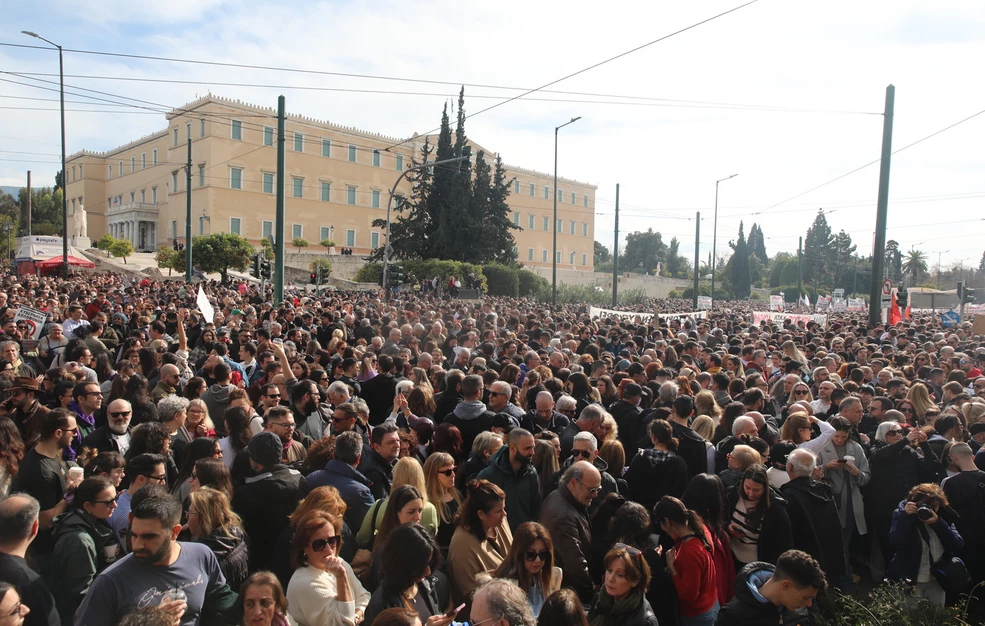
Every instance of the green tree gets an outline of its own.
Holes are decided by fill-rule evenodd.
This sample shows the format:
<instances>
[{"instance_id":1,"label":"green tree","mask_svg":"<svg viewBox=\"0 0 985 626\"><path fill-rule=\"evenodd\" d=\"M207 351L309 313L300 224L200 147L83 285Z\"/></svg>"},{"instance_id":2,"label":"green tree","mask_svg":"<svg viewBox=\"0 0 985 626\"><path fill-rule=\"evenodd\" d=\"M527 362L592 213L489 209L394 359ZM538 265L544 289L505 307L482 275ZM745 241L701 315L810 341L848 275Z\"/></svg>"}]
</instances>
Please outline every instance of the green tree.
<instances>
[{"instance_id":1,"label":"green tree","mask_svg":"<svg viewBox=\"0 0 985 626\"><path fill-rule=\"evenodd\" d=\"M261 253L263 257L267 260L273 260L275 257L275 253L272 245L268 237L261 239Z\"/></svg>"},{"instance_id":2,"label":"green tree","mask_svg":"<svg viewBox=\"0 0 985 626\"><path fill-rule=\"evenodd\" d=\"M751 289L751 281L749 251L746 239L744 233L744 223L740 221L738 241L728 243L734 252L732 257L729 262L731 269L731 276L732 290L737 299L748 299Z\"/></svg>"},{"instance_id":3,"label":"green tree","mask_svg":"<svg viewBox=\"0 0 985 626\"><path fill-rule=\"evenodd\" d=\"M480 240L483 244L483 255L476 259L475 263L498 263L511 266L516 264L515 240L511 231L522 229L512 221L512 210L507 201L515 178L508 178L501 156L497 154L492 173L492 178L487 187L479 184L478 165L476 180L473 186L473 193L475 197L488 194L488 203L478 225ZM484 163L483 153L481 150L478 154L478 161Z\"/></svg>"},{"instance_id":4,"label":"green tree","mask_svg":"<svg viewBox=\"0 0 985 626\"><path fill-rule=\"evenodd\" d=\"M104 234L95 244L97 248L105 251L109 252L113 244L117 239L108 234Z\"/></svg>"},{"instance_id":5,"label":"green tree","mask_svg":"<svg viewBox=\"0 0 985 626\"><path fill-rule=\"evenodd\" d=\"M432 235L433 229L432 216L433 204L432 199L434 182L432 166L412 170L404 177L410 182L412 191L409 198L399 197L393 210L394 216L390 225L390 233L386 233L394 257L398 259L423 258L432 258ZM413 160L413 166L418 167L428 162L435 149L429 142L429 138L425 137L419 160ZM381 261L385 253L385 246L381 246L370 257L375 261ZM386 220L377 218L371 224L377 228L386 229Z\"/></svg>"},{"instance_id":6,"label":"green tree","mask_svg":"<svg viewBox=\"0 0 985 626\"><path fill-rule=\"evenodd\" d=\"M255 249L249 241L238 235L230 233L217 233L212 235L195 237L192 244L193 257L199 269L206 273L220 273L223 283L228 282L228 271L232 269L244 271L249 267L251 257L255 254Z\"/></svg>"},{"instance_id":7,"label":"green tree","mask_svg":"<svg viewBox=\"0 0 985 626\"><path fill-rule=\"evenodd\" d=\"M808 230L804 241L803 262L803 281L813 281L817 286L824 278L824 273L826 269L826 261L830 256L833 239L831 229L828 223L823 209L819 209L814 221Z\"/></svg>"},{"instance_id":8,"label":"green tree","mask_svg":"<svg viewBox=\"0 0 985 626\"><path fill-rule=\"evenodd\" d=\"M155 260L159 268L167 268L171 277L172 271L176 271L180 274L185 272L185 262L186 258L185 251L180 251L174 250L170 245L159 245L155 254Z\"/></svg>"},{"instance_id":9,"label":"green tree","mask_svg":"<svg viewBox=\"0 0 985 626\"><path fill-rule=\"evenodd\" d=\"M611 261L611 254L608 248L598 241L594 241L594 264L597 265L601 263L607 263Z\"/></svg>"},{"instance_id":10,"label":"green tree","mask_svg":"<svg viewBox=\"0 0 985 626\"><path fill-rule=\"evenodd\" d=\"M305 248L309 246L309 242L305 239L301 237L297 237L292 240L292 245L297 248L300 254L302 248Z\"/></svg>"},{"instance_id":11,"label":"green tree","mask_svg":"<svg viewBox=\"0 0 985 626\"><path fill-rule=\"evenodd\" d=\"M666 269L665 274L671 277L679 277L682 267L685 265L683 257L680 256L679 251L680 243L677 237L672 237L666 255Z\"/></svg>"},{"instance_id":12,"label":"green tree","mask_svg":"<svg viewBox=\"0 0 985 626\"><path fill-rule=\"evenodd\" d=\"M853 257L856 250L856 245L852 243L852 239L844 230L840 230L832 239L829 263L831 270L831 288L849 288L851 280L851 270L853 266Z\"/></svg>"},{"instance_id":13,"label":"green tree","mask_svg":"<svg viewBox=\"0 0 985 626\"><path fill-rule=\"evenodd\" d=\"M666 245L662 241L661 234L650 228L646 232L638 231L630 233L626 236L626 246L621 258L621 268L627 271L643 273L648 273L654 271L659 263L664 262L666 251Z\"/></svg>"},{"instance_id":14,"label":"green tree","mask_svg":"<svg viewBox=\"0 0 985 626\"><path fill-rule=\"evenodd\" d=\"M326 248L326 253L329 253L331 248L336 245L334 241L329 238L325 238L318 244Z\"/></svg>"},{"instance_id":15,"label":"green tree","mask_svg":"<svg viewBox=\"0 0 985 626\"><path fill-rule=\"evenodd\" d=\"M129 240L123 239L116 239L110 246L109 251L112 256L118 258L122 258L125 265L127 263L126 258L132 255L135 251L133 244Z\"/></svg>"},{"instance_id":16,"label":"green tree","mask_svg":"<svg viewBox=\"0 0 985 626\"><path fill-rule=\"evenodd\" d=\"M754 223L750 231L747 243L750 253L758 257L764 267L769 265L769 258L766 252L765 245L765 239L760 226Z\"/></svg>"},{"instance_id":17,"label":"green tree","mask_svg":"<svg viewBox=\"0 0 985 626\"><path fill-rule=\"evenodd\" d=\"M16 242L15 238L18 232L18 214L11 215L5 212L0 212L0 247L3 251L3 258L9 260L13 258L16 250ZM6 235L9 231L9 236Z\"/></svg>"},{"instance_id":18,"label":"green tree","mask_svg":"<svg viewBox=\"0 0 985 626\"><path fill-rule=\"evenodd\" d=\"M978 268L979 271L981 271L985 272L985 254L984 252L982 258L980 261Z\"/></svg>"},{"instance_id":19,"label":"green tree","mask_svg":"<svg viewBox=\"0 0 985 626\"><path fill-rule=\"evenodd\" d=\"M911 248L906 254L902 267L903 271L911 276L911 284L915 284L919 276L927 272L928 266L925 253Z\"/></svg>"}]
</instances>

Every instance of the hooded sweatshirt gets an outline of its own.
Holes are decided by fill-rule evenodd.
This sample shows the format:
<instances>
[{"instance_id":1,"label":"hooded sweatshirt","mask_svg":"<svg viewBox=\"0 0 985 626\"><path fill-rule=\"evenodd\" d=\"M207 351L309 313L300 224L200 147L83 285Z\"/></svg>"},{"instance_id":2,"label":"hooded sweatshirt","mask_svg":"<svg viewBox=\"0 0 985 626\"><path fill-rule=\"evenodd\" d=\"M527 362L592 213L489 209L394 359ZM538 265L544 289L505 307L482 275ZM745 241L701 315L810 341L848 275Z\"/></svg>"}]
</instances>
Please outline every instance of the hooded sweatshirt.
<instances>
[{"instance_id":1,"label":"hooded sweatshirt","mask_svg":"<svg viewBox=\"0 0 985 626\"><path fill-rule=\"evenodd\" d=\"M59 516L54 522L53 535L55 545L52 555L51 578L48 585L54 594L59 613L63 618L63 623L71 624L73 617L95 576L107 566L104 547L115 543L112 529L106 521L97 519L80 509L73 509Z\"/></svg>"},{"instance_id":2,"label":"hooded sweatshirt","mask_svg":"<svg viewBox=\"0 0 985 626\"><path fill-rule=\"evenodd\" d=\"M674 452L650 449L643 449L632 459L624 477L635 500L641 504L648 510L652 510L655 504L665 495L680 498L689 481L688 467L684 460Z\"/></svg>"},{"instance_id":3,"label":"hooded sweatshirt","mask_svg":"<svg viewBox=\"0 0 985 626\"><path fill-rule=\"evenodd\" d=\"M462 450L471 450L474 439L478 434L491 428L493 418L495 414L488 410L484 404L478 400L460 402L453 411L444 421L455 426L460 430L462 437Z\"/></svg>"},{"instance_id":4,"label":"hooded sweatshirt","mask_svg":"<svg viewBox=\"0 0 985 626\"><path fill-rule=\"evenodd\" d=\"M760 591L773 574L776 566L763 562L754 562L746 565L737 576L735 584L735 596L720 610L715 626L779 626L808 623L806 609L795 611L787 611L782 607L778 607L765 598Z\"/></svg>"},{"instance_id":5,"label":"hooded sweatshirt","mask_svg":"<svg viewBox=\"0 0 985 626\"><path fill-rule=\"evenodd\" d=\"M221 418L229 404L229 393L236 388L233 384L223 385L217 383L210 386L202 396L202 399L206 404L210 416L214 416L213 420L215 424L216 433L221 436L226 436L225 427Z\"/></svg>"}]
</instances>

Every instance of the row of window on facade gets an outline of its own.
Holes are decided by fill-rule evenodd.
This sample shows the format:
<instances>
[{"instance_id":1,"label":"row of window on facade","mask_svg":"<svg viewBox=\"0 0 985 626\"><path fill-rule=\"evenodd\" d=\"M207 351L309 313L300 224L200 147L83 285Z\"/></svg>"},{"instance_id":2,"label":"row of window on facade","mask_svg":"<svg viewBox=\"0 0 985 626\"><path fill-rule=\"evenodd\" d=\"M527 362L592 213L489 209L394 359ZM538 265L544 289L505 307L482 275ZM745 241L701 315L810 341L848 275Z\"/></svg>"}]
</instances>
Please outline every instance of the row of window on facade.
<instances>
[{"instance_id":1,"label":"row of window on facade","mask_svg":"<svg viewBox=\"0 0 985 626\"><path fill-rule=\"evenodd\" d=\"M356 229L346 229L344 243L338 244L347 247L360 247L365 243L359 240ZM246 238L242 217L229 217L229 232ZM318 226L319 238L310 244L316 245L323 240L334 238L334 227ZM304 224L291 224L290 237L291 241L305 236ZM268 240L273 232L274 222L263 220L261 227L261 237ZM375 250L381 246L381 231L371 231L369 245L370 249ZM183 235L183 231L178 232L178 220L173 220L171 225L172 237ZM199 222L199 236L204 234L206 220L202 218Z\"/></svg>"},{"instance_id":2,"label":"row of window on facade","mask_svg":"<svg viewBox=\"0 0 985 626\"><path fill-rule=\"evenodd\" d=\"M547 249L542 249L541 263L550 263L550 251ZM527 248L527 262L535 262L535 248ZM568 264L572 265L576 265L576 252L572 251L568 253ZM559 264L563 263L563 252L560 250L556 250L556 262ZM587 253L582 253L580 265L587 266L588 262L588 257ZM517 247L514 247L514 254L519 260L519 252Z\"/></svg>"},{"instance_id":3,"label":"row of window on facade","mask_svg":"<svg viewBox=\"0 0 985 626\"><path fill-rule=\"evenodd\" d=\"M137 165L136 156L130 156L129 173L137 172ZM147 165L147 152L142 152L140 160L140 170L146 169ZM125 160L118 160L118 176L123 176L125 173ZM152 166L158 166L158 151L156 148L152 150ZM108 179L114 178L114 164L108 164ZM73 165L72 170L72 181L76 180L76 169ZM82 178L82 165L78 165L79 174L79 178Z\"/></svg>"},{"instance_id":4,"label":"row of window on facade","mask_svg":"<svg viewBox=\"0 0 985 626\"><path fill-rule=\"evenodd\" d=\"M357 193L368 193L370 197L370 207L375 208L381 208L382 190L374 189L368 192L359 191L355 185L345 185L345 204L357 205ZM291 177L291 195L296 198L310 197L304 190L311 187L304 185L304 177ZM244 172L243 168L231 167L230 172L230 189L243 190L245 180L243 176ZM275 194L275 173L262 172L261 192L267 194ZM320 191L320 201L330 202L332 195L332 183L325 181L320 181L319 186L314 187Z\"/></svg>"},{"instance_id":5,"label":"row of window on facade","mask_svg":"<svg viewBox=\"0 0 985 626\"><path fill-rule=\"evenodd\" d=\"M536 224L536 214L528 214L526 230L535 230ZM568 220L568 235L577 235L577 222L574 220ZM550 226L551 218L546 216L542 216L542 231L550 231ZM557 219L555 225L557 233L564 233L564 219ZM513 212L513 223L518 226L521 226L521 216L520 212ZM589 236L587 222L581 222L581 236L585 237Z\"/></svg>"},{"instance_id":6,"label":"row of window on facade","mask_svg":"<svg viewBox=\"0 0 985 626\"><path fill-rule=\"evenodd\" d=\"M521 182L516 178L513 183L513 193L517 195L521 194ZM543 185L543 198L549 200L551 197L551 187L547 185ZM536 183L529 183L528 190L528 195L533 198L536 194ZM557 189L557 197L558 203L565 203L565 192L561 189ZM570 192L569 197L569 203L573 205L577 204L577 196L575 192ZM582 201L583 207L589 207L589 196L583 193Z\"/></svg>"},{"instance_id":7,"label":"row of window on facade","mask_svg":"<svg viewBox=\"0 0 985 626\"><path fill-rule=\"evenodd\" d=\"M123 193L116 196L107 198L107 208L123 204ZM151 197L150 204L158 204L157 191L157 186L151 188ZM142 188L139 192L140 203L147 203L147 190ZM129 191L129 203L132 204L136 202L136 191Z\"/></svg>"}]
</instances>

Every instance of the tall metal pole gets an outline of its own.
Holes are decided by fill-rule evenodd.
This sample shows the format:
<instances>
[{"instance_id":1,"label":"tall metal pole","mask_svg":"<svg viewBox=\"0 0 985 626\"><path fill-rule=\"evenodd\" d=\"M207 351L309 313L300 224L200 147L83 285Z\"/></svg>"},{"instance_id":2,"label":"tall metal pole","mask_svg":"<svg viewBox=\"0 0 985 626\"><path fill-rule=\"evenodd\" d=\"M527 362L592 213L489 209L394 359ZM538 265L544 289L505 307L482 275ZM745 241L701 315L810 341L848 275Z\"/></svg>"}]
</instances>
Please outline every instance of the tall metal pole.
<instances>
[{"instance_id":1,"label":"tall metal pole","mask_svg":"<svg viewBox=\"0 0 985 626\"><path fill-rule=\"evenodd\" d=\"M553 225L552 223L553 237L552 266L552 306L556 306L557 290L557 233L558 229L557 218L557 180L558 176L557 172L558 154L558 131L562 128L581 119L580 115L555 128L554 157L553 211Z\"/></svg>"},{"instance_id":2,"label":"tall metal pole","mask_svg":"<svg viewBox=\"0 0 985 626\"><path fill-rule=\"evenodd\" d=\"M696 215L695 224L696 222L694 269L693 306L694 311L698 311L697 304L699 287L700 273L699 259L700 251L700 212L696 212Z\"/></svg>"},{"instance_id":3,"label":"tall metal pole","mask_svg":"<svg viewBox=\"0 0 985 626\"><path fill-rule=\"evenodd\" d=\"M858 259L856 255L854 262L852 289L852 295L856 294L857 290L857 271Z\"/></svg>"},{"instance_id":4,"label":"tall metal pole","mask_svg":"<svg viewBox=\"0 0 985 626\"><path fill-rule=\"evenodd\" d=\"M67 198L66 143L65 110L64 72L63 59L63 50L61 46L31 31L22 31L22 33L41 40L57 48L59 56L60 99L61 145L62 186L63 196L62 203L63 213L62 217L63 235L63 274L67 277L69 272L68 251L68 214L67 209L68 205Z\"/></svg>"},{"instance_id":5,"label":"tall metal pole","mask_svg":"<svg viewBox=\"0 0 985 626\"><path fill-rule=\"evenodd\" d=\"M612 300L612 306L614 310L617 304L618 284L618 258L619 236L619 200L620 186L617 182L616 188L615 209L614 248L613 249L613 267Z\"/></svg>"},{"instance_id":6,"label":"tall metal pole","mask_svg":"<svg viewBox=\"0 0 985 626\"><path fill-rule=\"evenodd\" d=\"M185 262L186 266L185 279L187 283L191 283L193 261L192 258L192 146L191 133L189 129L187 140L186 184L186 216L185 239Z\"/></svg>"},{"instance_id":7,"label":"tall metal pole","mask_svg":"<svg viewBox=\"0 0 985 626\"><path fill-rule=\"evenodd\" d=\"M278 99L277 151L276 196L275 236L274 249L275 255L273 272L274 288L274 306L278 305L283 301L284 291L285 230L285 197L284 193L286 160L285 143L286 106L285 96L281 95Z\"/></svg>"},{"instance_id":8,"label":"tall metal pole","mask_svg":"<svg viewBox=\"0 0 985 626\"><path fill-rule=\"evenodd\" d=\"M798 292L797 296L798 300L798 306L802 296L802 276L803 254L802 248L803 242L803 236L799 237L798 250Z\"/></svg>"},{"instance_id":9,"label":"tall metal pole","mask_svg":"<svg viewBox=\"0 0 985 626\"><path fill-rule=\"evenodd\" d=\"M29 237L31 236L32 221L32 194L31 171L27 171L27 180L26 215L25 217L26 221L26 226L25 235Z\"/></svg>"},{"instance_id":10,"label":"tall metal pole","mask_svg":"<svg viewBox=\"0 0 985 626\"><path fill-rule=\"evenodd\" d=\"M711 303L713 309L715 294L715 283L716 279L715 274L717 262L717 219L719 187L720 182L731 179L739 174L734 174L725 178L716 181L715 190L715 200L714 213L713 232L712 265Z\"/></svg>"},{"instance_id":11,"label":"tall metal pole","mask_svg":"<svg viewBox=\"0 0 985 626\"><path fill-rule=\"evenodd\" d=\"M894 110L895 87L891 83L886 89L883 133L877 208L877 215L871 277L869 318L870 326L876 326L882 322L881 308L882 276L885 253L886 233L888 217L888 208L889 178L891 169L892 137Z\"/></svg>"}]
</instances>

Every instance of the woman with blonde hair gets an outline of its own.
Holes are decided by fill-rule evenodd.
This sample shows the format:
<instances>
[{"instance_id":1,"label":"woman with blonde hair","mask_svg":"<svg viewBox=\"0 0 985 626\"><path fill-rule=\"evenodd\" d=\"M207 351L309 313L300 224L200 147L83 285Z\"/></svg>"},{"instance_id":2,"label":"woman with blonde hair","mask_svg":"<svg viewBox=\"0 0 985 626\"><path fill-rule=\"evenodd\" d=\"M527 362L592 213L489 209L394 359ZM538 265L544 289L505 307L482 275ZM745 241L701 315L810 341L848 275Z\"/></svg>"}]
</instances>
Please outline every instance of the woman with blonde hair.
<instances>
[{"instance_id":1,"label":"woman with blonde hair","mask_svg":"<svg viewBox=\"0 0 985 626\"><path fill-rule=\"evenodd\" d=\"M456 472L454 459L450 454L443 452L437 452L427 457L423 468L426 486L425 494L428 500L437 509L439 522L436 538L440 548L446 553L455 529L454 519L462 502L461 495L455 487Z\"/></svg>"},{"instance_id":2,"label":"woman with blonde hair","mask_svg":"<svg viewBox=\"0 0 985 626\"><path fill-rule=\"evenodd\" d=\"M427 486L424 472L419 461L411 457L400 458L393 469L390 493L393 494L400 486L409 485L415 488L421 495L424 500L420 523L435 537L439 526L437 509L434 504L427 499ZM387 505L390 498L385 498L377 501L367 512L356 537L359 546L370 546L374 544L374 537L380 529L386 514Z\"/></svg>"},{"instance_id":3,"label":"woman with blonde hair","mask_svg":"<svg viewBox=\"0 0 985 626\"><path fill-rule=\"evenodd\" d=\"M618 426L612 415L605 410L602 414L602 419L601 430L603 434L601 443L605 443L618 440Z\"/></svg>"},{"instance_id":4,"label":"woman with blonde hair","mask_svg":"<svg viewBox=\"0 0 985 626\"><path fill-rule=\"evenodd\" d=\"M186 417L185 428L196 438L206 437L209 438L215 438L215 427L210 417L206 403L202 399L190 399L186 412Z\"/></svg>"},{"instance_id":5,"label":"woman with blonde hair","mask_svg":"<svg viewBox=\"0 0 985 626\"><path fill-rule=\"evenodd\" d=\"M918 423L923 424L927 416L929 410L938 408L931 398L927 388L924 384L917 382L908 391L906 398L914 408Z\"/></svg>"},{"instance_id":6,"label":"woman with blonde hair","mask_svg":"<svg viewBox=\"0 0 985 626\"><path fill-rule=\"evenodd\" d=\"M223 492L209 487L203 487L189 494L189 504L187 529L193 542L203 544L209 547L215 555L228 584L234 588L238 587L248 578L248 549L241 520L237 514L232 511L229 499Z\"/></svg>"},{"instance_id":7,"label":"woman with blonde hair","mask_svg":"<svg viewBox=\"0 0 985 626\"><path fill-rule=\"evenodd\" d=\"M606 441L599 450L599 456L607 464L609 473L613 475L617 479L621 477L626 467L626 452L621 442L617 440L612 441Z\"/></svg>"},{"instance_id":8,"label":"woman with blonde hair","mask_svg":"<svg viewBox=\"0 0 985 626\"><path fill-rule=\"evenodd\" d=\"M694 432L705 439L707 468L708 472L714 474L716 459L716 447L710 442L713 438L716 425L714 420L707 415L699 415L693 422L691 427Z\"/></svg>"},{"instance_id":9,"label":"woman with blonde hair","mask_svg":"<svg viewBox=\"0 0 985 626\"><path fill-rule=\"evenodd\" d=\"M727 469L721 472L720 477L726 490L729 491L735 487L741 480L745 470L754 465L763 465L763 459L759 452L750 446L741 444L735 446L731 452L727 454Z\"/></svg>"},{"instance_id":10,"label":"woman with blonde hair","mask_svg":"<svg viewBox=\"0 0 985 626\"><path fill-rule=\"evenodd\" d=\"M425 388L433 394L434 391L427 371L420 367L414 367L411 372L411 376L409 378L413 383L415 387Z\"/></svg>"},{"instance_id":11,"label":"woman with blonde hair","mask_svg":"<svg viewBox=\"0 0 985 626\"><path fill-rule=\"evenodd\" d=\"M791 389L788 398L787 405L790 406L796 402L803 401L810 403L814 401L812 393L809 386L805 383L801 382L797 382Z\"/></svg>"},{"instance_id":12,"label":"woman with blonde hair","mask_svg":"<svg viewBox=\"0 0 985 626\"><path fill-rule=\"evenodd\" d=\"M713 424L716 426L721 417L722 411L715 400L714 393L709 390L701 390L695 397L695 413L698 415L705 415L709 417L713 420ZM705 438L710 439L710 437Z\"/></svg>"},{"instance_id":13,"label":"woman with blonde hair","mask_svg":"<svg viewBox=\"0 0 985 626\"><path fill-rule=\"evenodd\" d=\"M812 433L812 423L809 416L805 413L800 412L796 412L789 415L787 419L784 423L781 430L780 439L786 441L790 441L799 446L801 444L811 439Z\"/></svg>"},{"instance_id":14,"label":"woman with blonde hair","mask_svg":"<svg viewBox=\"0 0 985 626\"><path fill-rule=\"evenodd\" d=\"M974 424L985 420L985 403L972 401L974 402L968 402L961 406L960 411L960 417L964 423L965 431Z\"/></svg>"},{"instance_id":15,"label":"woman with blonde hair","mask_svg":"<svg viewBox=\"0 0 985 626\"><path fill-rule=\"evenodd\" d=\"M802 371L805 371L808 366L808 361L806 357L792 340L786 340L781 346L781 352L792 360L800 363Z\"/></svg>"}]
</instances>

